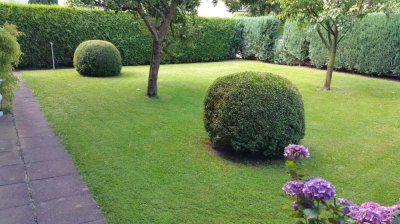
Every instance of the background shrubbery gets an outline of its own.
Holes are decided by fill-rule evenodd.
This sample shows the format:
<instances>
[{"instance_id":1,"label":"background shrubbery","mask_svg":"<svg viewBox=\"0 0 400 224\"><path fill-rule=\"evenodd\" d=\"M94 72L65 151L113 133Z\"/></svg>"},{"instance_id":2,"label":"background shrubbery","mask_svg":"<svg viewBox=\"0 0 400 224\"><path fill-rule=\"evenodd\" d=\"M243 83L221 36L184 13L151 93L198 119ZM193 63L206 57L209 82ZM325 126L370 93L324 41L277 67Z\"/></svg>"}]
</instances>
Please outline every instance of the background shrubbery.
<instances>
[{"instance_id":1,"label":"background shrubbery","mask_svg":"<svg viewBox=\"0 0 400 224\"><path fill-rule=\"evenodd\" d=\"M54 6L32 5L17 5L5 3L0 3L0 24L7 22L16 24L21 31L26 34L20 38L21 49L24 54L19 65L22 68L51 68L51 58L50 41L54 42L54 47L57 66L72 66L73 53L78 44L86 40L93 39L105 40L112 43L120 50L123 65L149 64L151 52L151 37L142 20L127 13L106 12L99 10L80 9ZM241 53L242 58L266 61L273 61L277 63L295 65L311 64L317 67L324 67L326 63L327 53L317 34L309 29L298 29L296 22L287 21L284 25L274 17L242 18L226 19L197 17L196 19L190 19L184 24L175 24L166 41L164 47L163 63L183 63L225 60L234 58L236 52ZM374 75L386 75L400 77L400 14L396 14L389 17L383 14L371 14L365 18L351 30L339 46L335 68L340 69Z\"/></svg>"},{"instance_id":2,"label":"background shrubbery","mask_svg":"<svg viewBox=\"0 0 400 224\"><path fill-rule=\"evenodd\" d=\"M123 65L129 65L148 64L151 56L151 36L141 19L134 17L129 13L82 9L54 6L32 5L20 5L0 3L0 23L9 22L17 25L20 30L26 34L20 40L21 48L24 54L19 66L25 68L51 68L51 51L49 42L53 41L57 66L72 66L73 56L74 51L81 42L92 39L106 40L114 44L121 52ZM163 63L179 63L221 60L234 58L234 50L233 41L235 30L235 22L227 19L215 19L198 18L187 22L189 32L182 35L179 31L182 24L174 27L175 35L181 38L171 38L172 32L165 43Z\"/></svg>"},{"instance_id":3,"label":"background shrubbery","mask_svg":"<svg viewBox=\"0 0 400 224\"><path fill-rule=\"evenodd\" d=\"M309 54L309 42L307 37L308 31L301 30L296 21L287 21L284 25L282 38L278 42L275 49L274 62L281 64L286 64L290 65L299 64L304 64L308 60Z\"/></svg>"},{"instance_id":4,"label":"background shrubbery","mask_svg":"<svg viewBox=\"0 0 400 224\"><path fill-rule=\"evenodd\" d=\"M236 29L238 41L238 51L240 51L242 58L247 59L255 59L263 61L272 61L274 57L274 50L276 41L278 36L280 21L274 17L268 16L262 17L244 17L235 19L237 24Z\"/></svg>"},{"instance_id":5,"label":"background shrubbery","mask_svg":"<svg viewBox=\"0 0 400 224\"><path fill-rule=\"evenodd\" d=\"M400 76L400 14L391 15L389 17L383 14L372 14L367 16L351 30L339 45L335 67L337 69L341 69L360 72L365 74L378 75ZM296 61L303 64L309 55L310 62L317 67L325 67L327 59L327 51L323 45L317 33L311 30L297 28L296 22L286 22L283 37L284 53L281 49L277 49L277 53L276 61L285 64L292 64ZM282 55L287 56L286 59L282 60Z\"/></svg>"}]
</instances>

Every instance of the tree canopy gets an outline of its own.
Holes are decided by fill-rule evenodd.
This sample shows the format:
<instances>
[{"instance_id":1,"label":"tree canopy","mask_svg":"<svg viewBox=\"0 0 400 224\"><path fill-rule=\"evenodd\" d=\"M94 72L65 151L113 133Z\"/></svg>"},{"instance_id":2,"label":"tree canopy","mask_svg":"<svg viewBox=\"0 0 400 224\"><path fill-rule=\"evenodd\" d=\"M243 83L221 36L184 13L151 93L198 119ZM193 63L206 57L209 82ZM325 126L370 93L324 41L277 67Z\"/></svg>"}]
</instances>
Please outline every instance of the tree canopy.
<instances>
[{"instance_id":1,"label":"tree canopy","mask_svg":"<svg viewBox=\"0 0 400 224\"><path fill-rule=\"evenodd\" d=\"M230 12L236 12L242 9L246 10L249 14L251 16L261 16L271 14L276 14L279 12L280 6L279 8L279 4L280 3L275 0L224 0L224 1L228 8ZM214 1L215 4L218 1Z\"/></svg>"}]
</instances>

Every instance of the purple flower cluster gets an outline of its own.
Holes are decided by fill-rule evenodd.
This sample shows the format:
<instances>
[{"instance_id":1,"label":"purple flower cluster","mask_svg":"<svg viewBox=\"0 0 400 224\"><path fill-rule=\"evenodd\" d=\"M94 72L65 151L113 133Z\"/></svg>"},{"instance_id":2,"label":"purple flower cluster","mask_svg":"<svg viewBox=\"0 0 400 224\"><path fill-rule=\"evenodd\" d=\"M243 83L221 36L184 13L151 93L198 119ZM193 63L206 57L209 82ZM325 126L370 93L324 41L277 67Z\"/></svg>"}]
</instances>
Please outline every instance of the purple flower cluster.
<instances>
[{"instance_id":1,"label":"purple flower cluster","mask_svg":"<svg viewBox=\"0 0 400 224\"><path fill-rule=\"evenodd\" d=\"M292 197L295 196L300 196L298 197L304 196L309 199L314 200L318 200L327 201L332 199L336 196L335 187L329 182L321 178L314 177L309 179L304 183L298 180L290 181L285 184L282 189L287 195Z\"/></svg>"},{"instance_id":2,"label":"purple flower cluster","mask_svg":"<svg viewBox=\"0 0 400 224\"><path fill-rule=\"evenodd\" d=\"M373 202L368 202L364 203L360 206L359 206L352 202L348 200L344 199L338 199L337 204L344 206L344 213L348 216L355 220L357 224L391 224L393 221L395 213L400 210L400 205L396 205L389 207L382 206L377 203Z\"/></svg>"},{"instance_id":3,"label":"purple flower cluster","mask_svg":"<svg viewBox=\"0 0 400 224\"><path fill-rule=\"evenodd\" d=\"M301 145L300 145L291 144L284 148L284 155L287 159L294 160L301 159L305 159L310 157L310 154L307 148Z\"/></svg>"},{"instance_id":4,"label":"purple flower cluster","mask_svg":"<svg viewBox=\"0 0 400 224\"><path fill-rule=\"evenodd\" d=\"M303 192L306 197L310 199L320 200L323 201L327 201L333 199L336 195L335 187L329 182L321 178L317 177L312 177L306 181L304 185Z\"/></svg>"},{"instance_id":5,"label":"purple flower cluster","mask_svg":"<svg viewBox=\"0 0 400 224\"><path fill-rule=\"evenodd\" d=\"M302 192L304 185L304 183L298 180L292 180L294 181L290 181L285 184L282 189L286 194L287 195L292 197L296 196L300 196L304 194Z\"/></svg>"}]
</instances>

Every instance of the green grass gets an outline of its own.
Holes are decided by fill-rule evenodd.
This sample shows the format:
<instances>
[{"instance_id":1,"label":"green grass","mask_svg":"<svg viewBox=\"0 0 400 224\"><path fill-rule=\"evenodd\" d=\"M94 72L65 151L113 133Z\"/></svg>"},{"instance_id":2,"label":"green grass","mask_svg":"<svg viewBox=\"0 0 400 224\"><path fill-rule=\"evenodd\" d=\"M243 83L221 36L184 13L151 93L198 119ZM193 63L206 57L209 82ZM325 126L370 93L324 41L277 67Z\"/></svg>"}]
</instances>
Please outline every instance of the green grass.
<instances>
[{"instance_id":1,"label":"green grass","mask_svg":"<svg viewBox=\"0 0 400 224\"><path fill-rule=\"evenodd\" d=\"M399 203L400 187L399 173L400 143L400 83L340 73L335 73L333 79L333 91L323 93L317 89L323 82L325 71L307 68L282 66L250 61L231 61L227 62L175 65L162 65L159 79L159 99L150 99L145 96L148 66L124 67L122 76L111 78L82 78L72 69L37 71L26 71L22 74L37 97L50 123L62 140L105 215L109 223L295 223L281 207L290 201L281 194L281 187L288 179L282 162L251 164L236 163L219 157L209 150L207 135L203 127L202 114L202 104L207 88L217 77L236 72L248 70L271 72L288 78L298 86L304 98L306 114L306 136L302 143L309 147L312 157L306 164L310 175L321 176L332 182L337 188L338 195L359 202L373 200L386 205Z\"/></svg>"}]
</instances>

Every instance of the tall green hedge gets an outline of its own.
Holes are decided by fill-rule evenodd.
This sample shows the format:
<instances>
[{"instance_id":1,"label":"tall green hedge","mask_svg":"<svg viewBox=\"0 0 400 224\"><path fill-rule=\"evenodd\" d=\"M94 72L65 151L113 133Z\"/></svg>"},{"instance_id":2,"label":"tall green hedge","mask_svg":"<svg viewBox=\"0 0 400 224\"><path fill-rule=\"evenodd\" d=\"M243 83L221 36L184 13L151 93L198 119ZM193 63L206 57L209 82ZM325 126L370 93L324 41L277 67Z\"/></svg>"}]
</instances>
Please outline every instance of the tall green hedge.
<instances>
[{"instance_id":1,"label":"tall green hedge","mask_svg":"<svg viewBox=\"0 0 400 224\"><path fill-rule=\"evenodd\" d=\"M123 64L127 65L148 64L151 56L151 36L141 19L130 14L121 12L117 13L109 11L71 8L56 6L32 5L21 5L0 3L0 23L8 22L15 24L25 35L21 37L20 42L23 55L19 67L40 68L46 68L51 67L51 55L50 42L54 42L54 50L57 66L72 66L73 53L78 44L86 40L93 39L105 40L112 43L120 50ZM196 18L196 20L187 22L189 32L185 34L170 34L167 38L163 63L178 63L208 61L227 59L234 57L234 50L233 41L235 30L235 22L227 19L216 19ZM179 23L174 29L179 31Z\"/></svg>"},{"instance_id":2,"label":"tall green hedge","mask_svg":"<svg viewBox=\"0 0 400 224\"><path fill-rule=\"evenodd\" d=\"M337 57L335 65L335 69L341 69L373 75L384 75L400 77L400 14L391 15L389 17L383 14L371 14L367 16L348 33L338 47ZM286 53L293 56L297 60L305 60L303 52L307 52L304 44L309 44L308 52L311 63L317 67L325 67L327 60L327 50L323 45L317 33L312 30L308 30L294 29L296 22L286 22L283 39L283 43ZM287 57L283 63L290 64L293 58ZM283 53L278 51L275 57L279 57Z\"/></svg>"},{"instance_id":3,"label":"tall green hedge","mask_svg":"<svg viewBox=\"0 0 400 224\"><path fill-rule=\"evenodd\" d=\"M309 42L307 37L307 33L300 29L297 22L293 21L287 21L284 26L283 34L276 47L275 52L275 56L274 60L276 63L292 65L295 64L302 64L308 59L309 55Z\"/></svg>"},{"instance_id":4,"label":"tall green hedge","mask_svg":"<svg viewBox=\"0 0 400 224\"><path fill-rule=\"evenodd\" d=\"M249 59L255 59L265 61L272 61L274 56L274 50L276 41L279 35L279 29L280 21L274 17L268 16L262 17L244 17L236 19L237 27L237 35L239 35L239 51L241 52L242 58Z\"/></svg>"}]
</instances>

